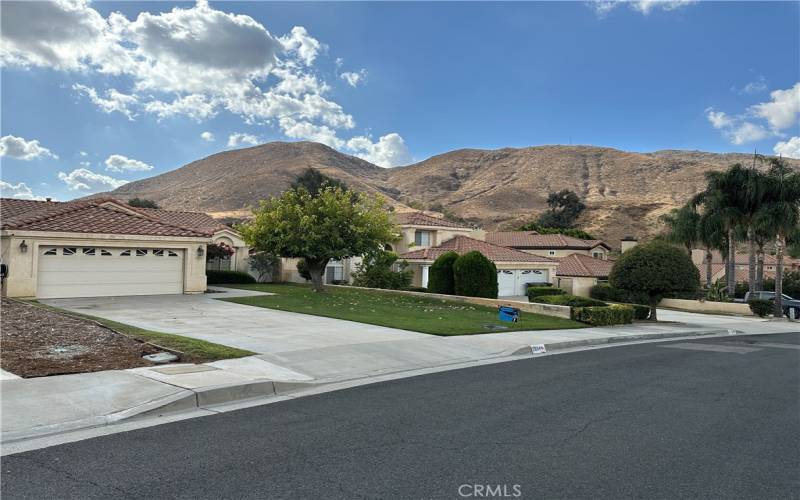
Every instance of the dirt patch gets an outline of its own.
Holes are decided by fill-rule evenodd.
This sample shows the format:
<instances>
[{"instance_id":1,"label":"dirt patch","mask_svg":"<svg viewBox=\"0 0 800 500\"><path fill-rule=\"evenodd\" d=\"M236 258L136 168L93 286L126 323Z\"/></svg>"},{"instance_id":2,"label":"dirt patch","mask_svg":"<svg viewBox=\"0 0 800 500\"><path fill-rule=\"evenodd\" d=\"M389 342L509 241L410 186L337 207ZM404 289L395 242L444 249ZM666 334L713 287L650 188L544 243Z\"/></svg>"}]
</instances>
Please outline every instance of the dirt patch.
<instances>
[{"instance_id":1,"label":"dirt patch","mask_svg":"<svg viewBox=\"0 0 800 500\"><path fill-rule=\"evenodd\" d=\"M89 320L80 319L32 305L2 298L0 317L0 368L25 378L43 376L151 366L142 356L160 351L152 346L123 335Z\"/></svg>"}]
</instances>

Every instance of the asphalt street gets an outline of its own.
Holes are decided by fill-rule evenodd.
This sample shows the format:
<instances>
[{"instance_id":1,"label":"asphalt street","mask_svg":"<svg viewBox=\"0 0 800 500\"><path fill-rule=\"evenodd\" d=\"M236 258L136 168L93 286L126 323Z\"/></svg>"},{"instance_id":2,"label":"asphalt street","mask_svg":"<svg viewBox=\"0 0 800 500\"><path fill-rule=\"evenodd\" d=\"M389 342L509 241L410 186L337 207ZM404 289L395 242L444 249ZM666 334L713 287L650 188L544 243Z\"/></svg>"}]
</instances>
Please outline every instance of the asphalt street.
<instances>
[{"instance_id":1,"label":"asphalt street","mask_svg":"<svg viewBox=\"0 0 800 500\"><path fill-rule=\"evenodd\" d=\"M731 337L634 345L535 358L440 373L364 386L2 457L1 493L4 500L23 498L407 498L799 498L800 489L800 333L763 336Z\"/></svg>"}]
</instances>

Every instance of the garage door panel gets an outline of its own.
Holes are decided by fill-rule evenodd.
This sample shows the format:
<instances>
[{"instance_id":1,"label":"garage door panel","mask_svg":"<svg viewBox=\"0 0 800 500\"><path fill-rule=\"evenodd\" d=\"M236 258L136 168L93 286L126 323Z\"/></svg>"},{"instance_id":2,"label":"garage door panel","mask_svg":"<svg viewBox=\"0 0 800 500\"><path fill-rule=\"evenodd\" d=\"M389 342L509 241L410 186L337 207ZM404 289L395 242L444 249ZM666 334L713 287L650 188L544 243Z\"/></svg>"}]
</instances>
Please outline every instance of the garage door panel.
<instances>
[{"instance_id":1,"label":"garage door panel","mask_svg":"<svg viewBox=\"0 0 800 500\"><path fill-rule=\"evenodd\" d=\"M58 247L41 247L39 251L37 296L45 298L137 295L178 294L183 292L183 251L175 249L166 250L156 255L152 250L140 251L138 256L135 249L129 249L128 255L121 255L125 249L115 248L95 247L85 253L82 247L68 247L67 251Z\"/></svg>"}]
</instances>

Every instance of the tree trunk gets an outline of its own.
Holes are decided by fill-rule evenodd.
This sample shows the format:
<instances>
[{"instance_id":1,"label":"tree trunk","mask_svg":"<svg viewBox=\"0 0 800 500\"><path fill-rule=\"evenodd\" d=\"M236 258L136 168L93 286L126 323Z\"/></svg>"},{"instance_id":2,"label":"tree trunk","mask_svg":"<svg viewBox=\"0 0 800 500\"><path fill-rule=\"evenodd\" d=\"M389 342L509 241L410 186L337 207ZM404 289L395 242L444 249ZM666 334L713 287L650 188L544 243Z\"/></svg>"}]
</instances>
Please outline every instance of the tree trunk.
<instances>
[{"instance_id":1,"label":"tree trunk","mask_svg":"<svg viewBox=\"0 0 800 500\"><path fill-rule=\"evenodd\" d=\"M750 225L747 232L748 236L749 253L748 258L748 290L752 292L758 290L755 288L756 282L756 244L752 225Z\"/></svg>"},{"instance_id":2,"label":"tree trunk","mask_svg":"<svg viewBox=\"0 0 800 500\"><path fill-rule=\"evenodd\" d=\"M756 278L756 282L755 291L759 291L763 290L764 272L764 251L763 246L760 246L757 253Z\"/></svg>"},{"instance_id":3,"label":"tree trunk","mask_svg":"<svg viewBox=\"0 0 800 500\"><path fill-rule=\"evenodd\" d=\"M785 235L779 234L776 239L776 262L775 291L775 307L774 314L777 319L783 317L782 298L783 263L785 240Z\"/></svg>"},{"instance_id":4,"label":"tree trunk","mask_svg":"<svg viewBox=\"0 0 800 500\"><path fill-rule=\"evenodd\" d=\"M312 287L315 292L320 292L324 291L324 284L323 275L329 259L314 260L306 258L309 274L311 278Z\"/></svg>"},{"instance_id":5,"label":"tree trunk","mask_svg":"<svg viewBox=\"0 0 800 500\"><path fill-rule=\"evenodd\" d=\"M735 250L735 237L734 228L732 227L728 229L728 259L727 266L728 272L726 273L728 294L731 298L735 295L736 273Z\"/></svg>"},{"instance_id":6,"label":"tree trunk","mask_svg":"<svg viewBox=\"0 0 800 500\"><path fill-rule=\"evenodd\" d=\"M657 321L657 302L651 302L650 307L650 315L649 320L652 321Z\"/></svg>"},{"instance_id":7,"label":"tree trunk","mask_svg":"<svg viewBox=\"0 0 800 500\"><path fill-rule=\"evenodd\" d=\"M710 248L706 250L705 262L706 268L706 287L709 288L713 285L712 281L713 277L713 270L712 263L713 255Z\"/></svg>"}]
</instances>

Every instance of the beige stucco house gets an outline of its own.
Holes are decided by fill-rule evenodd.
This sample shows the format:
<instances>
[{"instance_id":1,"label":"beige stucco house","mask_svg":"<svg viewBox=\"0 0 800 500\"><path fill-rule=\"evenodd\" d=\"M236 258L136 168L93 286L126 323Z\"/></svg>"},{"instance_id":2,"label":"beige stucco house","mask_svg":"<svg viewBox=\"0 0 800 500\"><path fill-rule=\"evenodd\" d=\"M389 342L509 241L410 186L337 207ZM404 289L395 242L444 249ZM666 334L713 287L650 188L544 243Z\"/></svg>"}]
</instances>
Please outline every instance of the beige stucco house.
<instances>
[{"instance_id":1,"label":"beige stucco house","mask_svg":"<svg viewBox=\"0 0 800 500\"><path fill-rule=\"evenodd\" d=\"M608 244L601 240L584 240L560 234L540 234L534 231L505 231L501 232L488 232L485 238L487 242L516 249L528 253L554 258L562 258L576 253L599 259L607 259L611 248Z\"/></svg>"},{"instance_id":2,"label":"beige stucco house","mask_svg":"<svg viewBox=\"0 0 800 500\"><path fill-rule=\"evenodd\" d=\"M103 198L90 200L64 202L0 199L0 259L8 271L2 285L2 295L12 297L35 297L39 298L200 293L206 290L206 245L225 238L237 250L234 265L246 269L247 248L235 232L218 224L205 214L135 208L117 200Z\"/></svg>"},{"instance_id":3,"label":"beige stucco house","mask_svg":"<svg viewBox=\"0 0 800 500\"><path fill-rule=\"evenodd\" d=\"M612 260L595 258L581 253L575 253L558 259L559 263L556 272L557 277L554 284L568 293L574 295L589 297L591 288L599 283L607 281L614 263Z\"/></svg>"}]
</instances>

